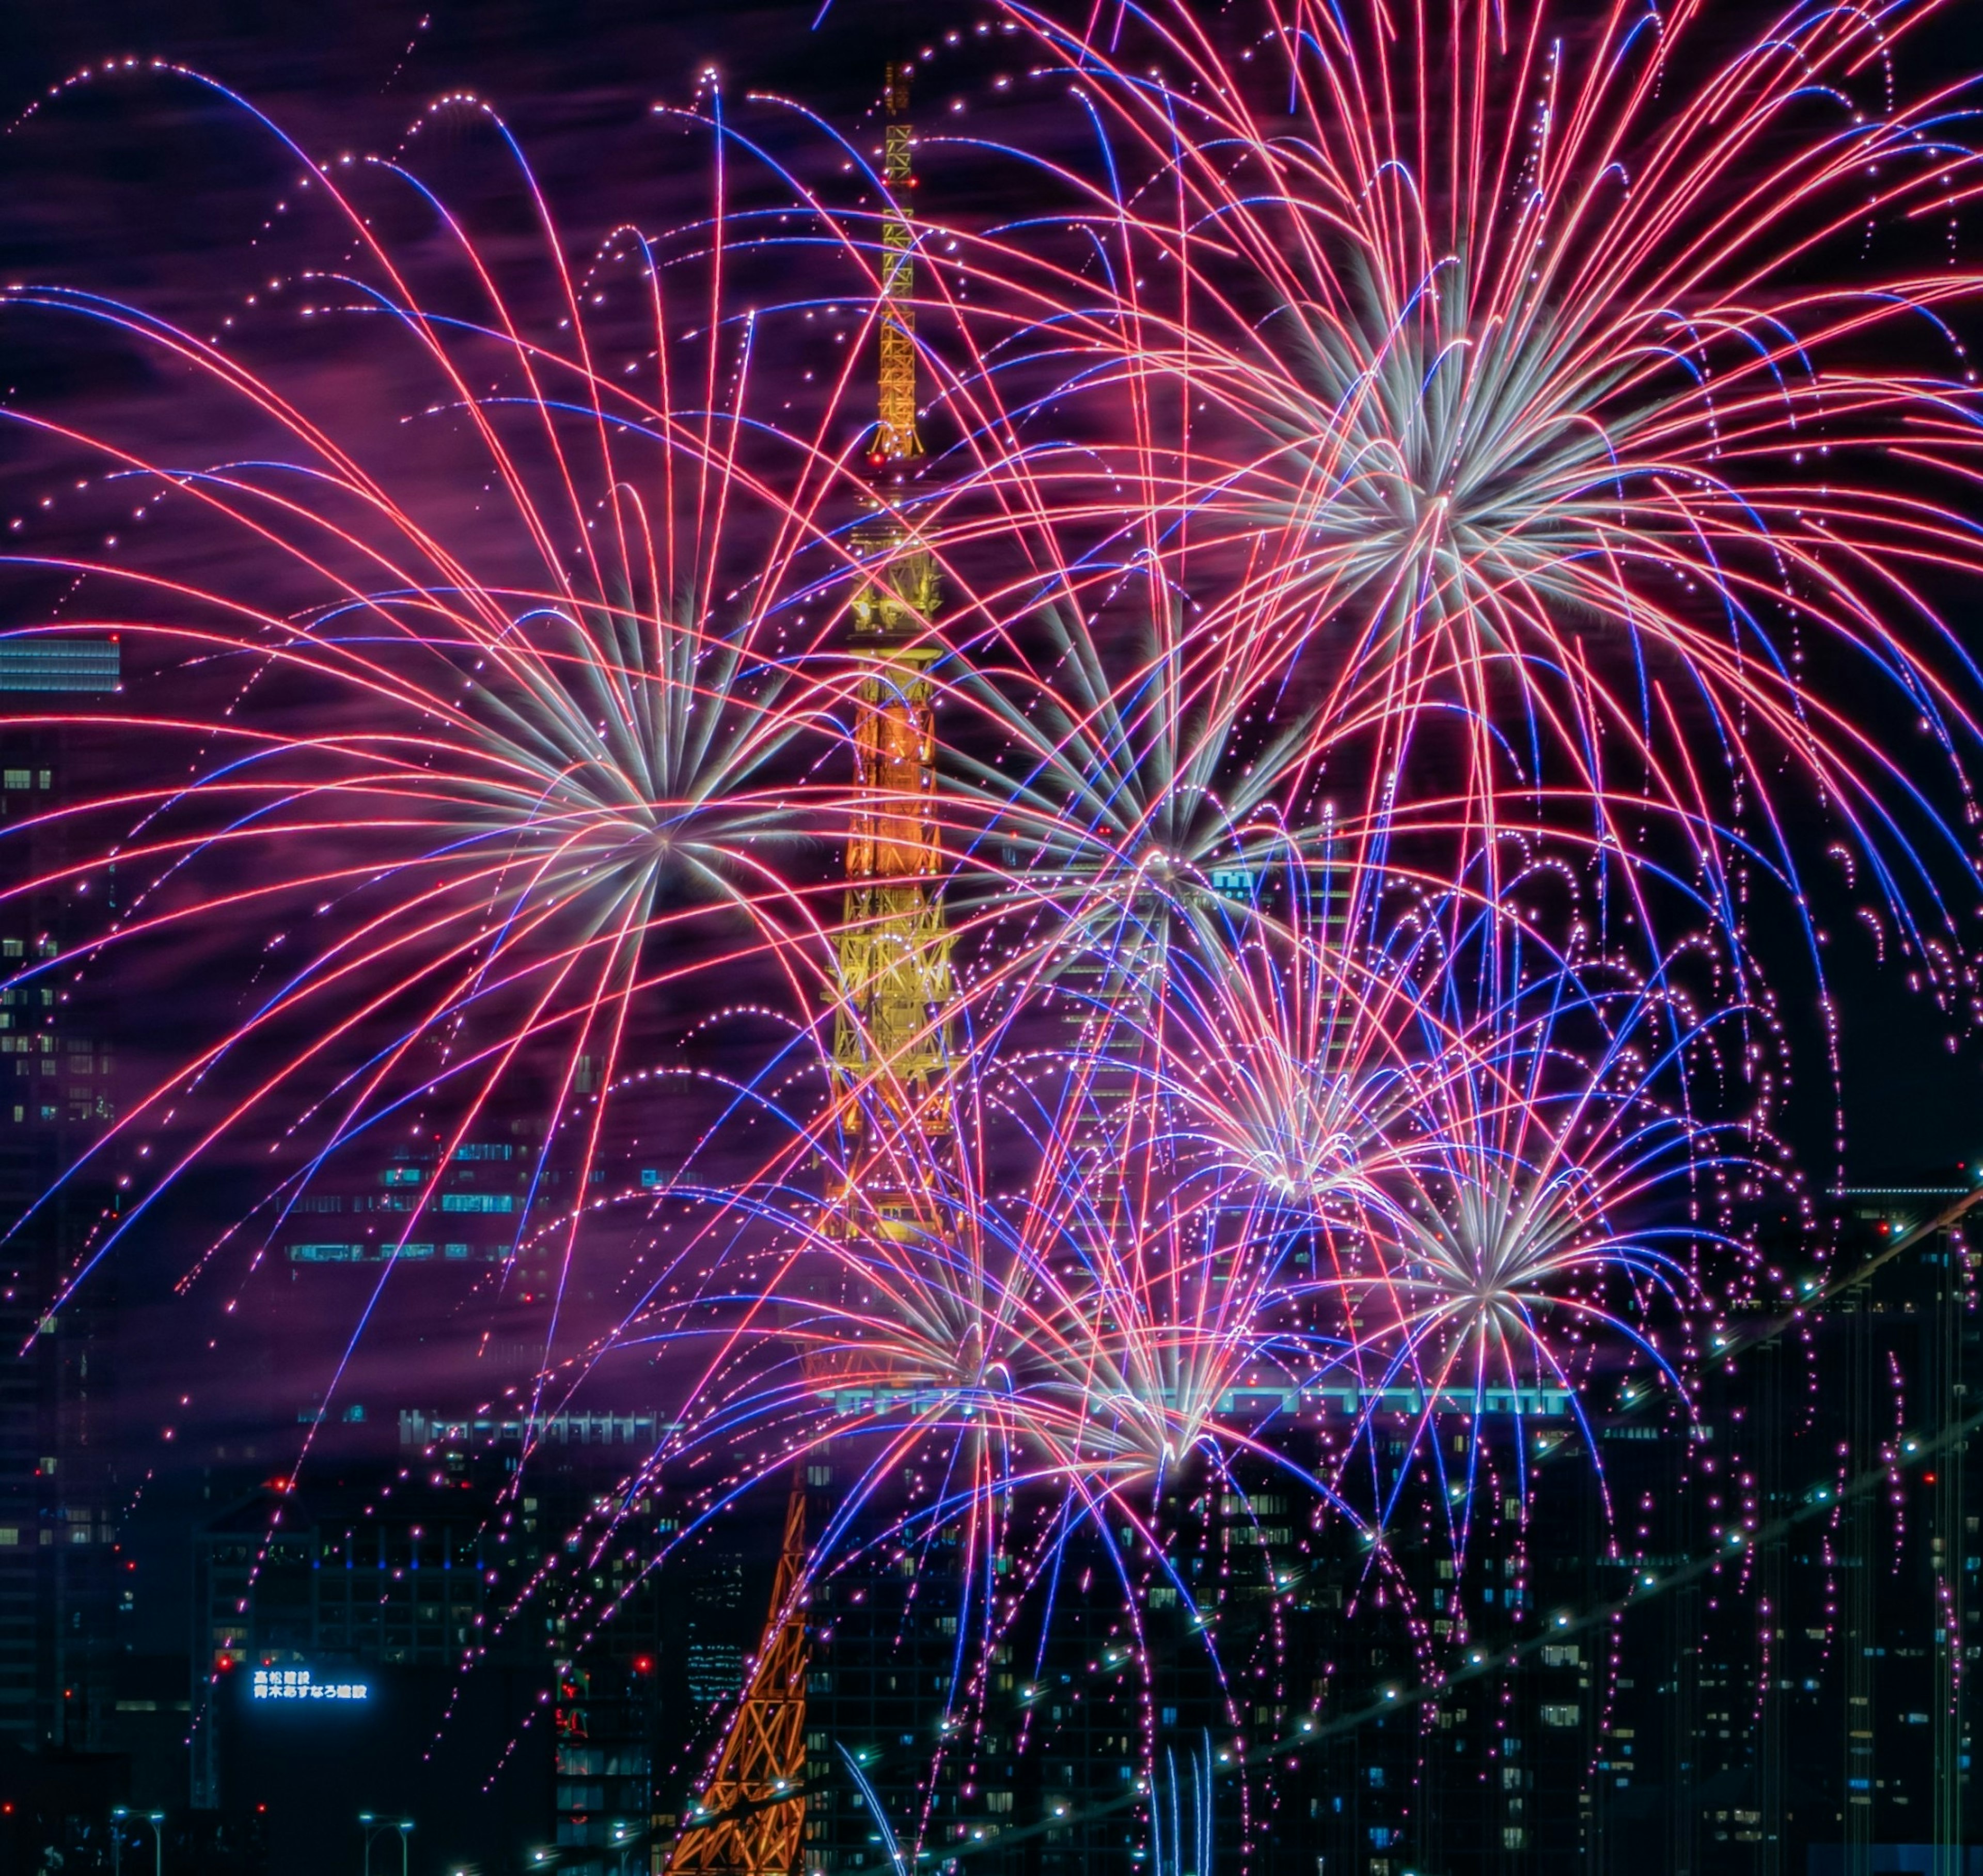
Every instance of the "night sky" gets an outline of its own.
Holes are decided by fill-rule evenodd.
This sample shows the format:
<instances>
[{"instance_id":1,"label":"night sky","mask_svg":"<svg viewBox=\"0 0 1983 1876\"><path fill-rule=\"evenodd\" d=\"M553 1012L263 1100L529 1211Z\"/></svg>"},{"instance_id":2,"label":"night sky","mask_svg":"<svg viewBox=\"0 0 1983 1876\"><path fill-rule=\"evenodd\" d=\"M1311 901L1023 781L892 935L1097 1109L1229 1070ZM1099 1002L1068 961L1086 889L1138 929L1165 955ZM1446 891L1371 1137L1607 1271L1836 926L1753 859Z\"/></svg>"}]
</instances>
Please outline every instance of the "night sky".
<instances>
[{"instance_id":1,"label":"night sky","mask_svg":"<svg viewBox=\"0 0 1983 1876\"><path fill-rule=\"evenodd\" d=\"M0 69L7 79L0 245L8 277L49 280L120 296L202 331L253 293L269 253L270 212L289 176L282 153L234 110L167 75L101 77L50 99L48 89L109 57L167 57L232 87L312 152L399 150L427 102L452 90L472 90L499 110L529 156L574 257L622 221L654 228L699 213L708 181L701 156L656 130L654 105L688 103L705 68L720 72L735 116L776 156L798 152L808 139L775 113L752 114L745 95L757 88L797 100L842 129L871 117L883 60L961 28L965 43L940 55L920 83L918 118L954 123L953 101L980 111L996 59L973 52L968 7L935 10L878 0L834 0L821 19L812 6L611 3L328 7L299 4L112 6L83 0L61 8L10 8L0 19ZM1859 1172L1953 1161L1967 1151L1979 1071L1972 1050L1951 1057L1943 1027L1841 934L1836 953L1851 1160ZM22 355L17 332L0 340L0 368L18 396L86 416L99 400L129 397L142 370L101 344L56 357L42 344ZM365 410L383 430L396 414L389 364L355 347L321 360L327 392L346 417ZM488 142L453 130L427 133L418 158L443 175L450 201L472 212L477 166L492 167ZM1831 1094L1810 1074L1808 1111L1793 1121L1809 1164L1828 1157ZM1960 52L1960 31L1947 22L1907 46L1902 71L1924 75ZM1771 10L1753 6L1722 9L1730 35ZM282 252L285 263L326 257L306 244Z\"/></svg>"},{"instance_id":2,"label":"night sky","mask_svg":"<svg viewBox=\"0 0 1983 1876\"><path fill-rule=\"evenodd\" d=\"M701 72L714 65L733 96L755 86L791 93L841 122L874 109L881 64L922 9L842 3L817 32L808 9L785 5L339 7L288 5L8 9L0 25L8 184L0 193L0 249L8 277L59 281L133 303L202 333L243 309L269 263L270 218L296 166L243 112L176 79L142 72L45 94L84 68L129 55L170 59L236 90L312 153L397 150L430 99L471 89L501 111L542 182L575 259L622 221L663 227L700 213L708 184L705 154L655 130L654 106L690 102ZM232 1204L231 1168L190 1181L176 1208L102 1276L120 1303L120 1415L135 1510L124 1543L139 1565L135 1646L176 1647L186 1621L186 1531L256 1475L286 1471L299 1444L296 1403L326 1382L363 1298L345 1286L300 1298L281 1274L244 1292L231 1280L175 1288ZM89 424L142 410L188 458L251 453L249 429L189 399L136 348L42 333L18 347L0 338L0 377L18 397ZM360 1346L343 1399L403 1399L408 1362L430 1379L436 1402L471 1402L487 1382L470 1366L485 1324L467 1325L454 1296L403 1286ZM285 387L330 411L358 446L396 447L400 411L420 394L397 375L402 362L363 337L286 358ZM196 946L159 977L115 986L114 1026L131 1068L174 1029L173 1011L230 1008L238 996L226 950ZM440 169L455 206L489 209L516 233L514 180L487 133L428 132L420 156ZM284 267L335 263L344 243L322 224L281 253ZM173 543L155 561L196 581L212 576L204 545ZM0 437L0 486L41 481ZM32 584L10 605L11 618L52 604L51 588ZM96 747L86 759L115 763L115 749Z\"/></svg>"},{"instance_id":3,"label":"night sky","mask_svg":"<svg viewBox=\"0 0 1983 1876\"><path fill-rule=\"evenodd\" d=\"M80 69L127 55L166 57L234 88L313 154L396 149L426 101L446 91L472 90L498 109L526 150L576 256L622 221L662 225L697 212L707 171L654 123L654 104L687 102L704 68L716 66L733 100L757 87L797 98L844 129L874 109L883 60L974 21L970 8L836 0L818 25L811 6L604 0L353 5L179 0L169 7L71 2L0 13L0 254L6 278L55 280L133 301L203 332L238 314L277 252L284 268L309 257L309 239L268 231L296 166L239 112L170 75L120 73L47 95ZM197 1181L176 1218L118 1278L130 1314L134 1449L159 1463L154 1526L133 1543L165 1586L196 1471L157 1458L156 1428L173 1400L194 1385L213 1426L252 1431L271 1373L289 1360L294 1324L247 1329L219 1321L222 1288L170 1294L202 1225ZM1941 1024L1891 970L1874 973L1849 935L1835 954L1853 1176L1948 1166L1975 1146L1980 1054L1973 1043L1951 1054ZM0 384L10 397L87 420L122 401L169 407L169 390L125 353L0 335ZM390 441L401 387L358 346L328 346L303 357L302 387L376 440ZM449 200L473 212L490 142L450 129L427 136L420 153L450 175ZM966 43L921 80L918 118L945 116L955 97L978 109L990 74ZM1794 1127L1814 1174L1830 1177L1828 1078L1813 1059ZM165 1634L182 1619L173 1595L145 1603ZM22 473L0 431L0 488L13 491ZM766 132L804 148L807 138L772 113ZM48 598L38 588L9 605L10 624ZM183 440L194 451L218 441L193 428ZM380 1348L389 1363L406 1352L388 1338ZM1787 1000L1809 993L1787 972ZM273 1427L275 1450L295 1432Z\"/></svg>"}]
</instances>

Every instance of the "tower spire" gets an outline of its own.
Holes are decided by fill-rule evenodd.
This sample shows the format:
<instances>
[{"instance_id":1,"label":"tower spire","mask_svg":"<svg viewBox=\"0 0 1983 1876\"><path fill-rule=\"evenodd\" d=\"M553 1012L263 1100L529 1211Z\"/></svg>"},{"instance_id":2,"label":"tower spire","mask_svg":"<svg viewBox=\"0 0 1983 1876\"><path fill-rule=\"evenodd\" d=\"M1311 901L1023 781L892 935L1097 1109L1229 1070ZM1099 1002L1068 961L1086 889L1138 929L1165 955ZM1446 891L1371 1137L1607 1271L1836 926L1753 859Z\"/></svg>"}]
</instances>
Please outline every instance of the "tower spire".
<instances>
[{"instance_id":1,"label":"tower spire","mask_svg":"<svg viewBox=\"0 0 1983 1876\"><path fill-rule=\"evenodd\" d=\"M914 459L923 453L918 427L917 352L914 332L915 230L908 206L916 183L913 169L913 129L909 119L910 69L891 62L885 69L882 179L888 192L881 227L877 427L869 456L876 467Z\"/></svg>"}]
</instances>

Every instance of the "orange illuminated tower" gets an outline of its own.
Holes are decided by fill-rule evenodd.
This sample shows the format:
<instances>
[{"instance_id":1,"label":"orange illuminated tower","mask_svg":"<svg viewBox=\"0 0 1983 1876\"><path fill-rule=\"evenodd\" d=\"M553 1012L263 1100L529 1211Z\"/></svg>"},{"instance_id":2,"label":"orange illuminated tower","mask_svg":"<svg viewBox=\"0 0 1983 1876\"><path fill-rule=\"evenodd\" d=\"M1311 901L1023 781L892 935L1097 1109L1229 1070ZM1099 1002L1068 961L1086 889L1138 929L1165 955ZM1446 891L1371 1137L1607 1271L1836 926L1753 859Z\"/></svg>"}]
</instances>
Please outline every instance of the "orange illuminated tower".
<instances>
[{"instance_id":1,"label":"orange illuminated tower","mask_svg":"<svg viewBox=\"0 0 1983 1876\"><path fill-rule=\"evenodd\" d=\"M878 419L868 457L876 474L873 518L854 535L865 571L851 607L855 654L867 668L858 691L855 737L857 797L845 859L848 885L838 948L839 992L833 1054L837 1090L848 1096L846 1128L854 1142L878 1116L928 1141L948 1135L952 1119L945 1081L948 1043L943 1015L951 997L950 944L938 890L939 845L934 818L934 698L928 668L938 655L929 628L941 598L934 558L918 539L901 500L905 466L921 455L913 307L915 229L906 204L914 186L906 72L895 65L888 69L883 170L889 204L881 226ZM891 1207L850 1160L849 1183L884 1221Z\"/></svg>"},{"instance_id":2,"label":"orange illuminated tower","mask_svg":"<svg viewBox=\"0 0 1983 1876\"><path fill-rule=\"evenodd\" d=\"M940 896L935 798L931 623L940 598L935 559L917 538L901 501L904 466L920 455L913 307L915 229L907 206L914 183L906 71L889 65L884 95L878 419L868 456L875 477L872 514L853 537L864 570L851 608L855 655L866 667L856 696L854 805L848 839L832 1075L849 1145L846 1180L828 1196L844 1228L858 1205L868 1228L884 1230L901 1208L898 1181L880 1170L889 1147L873 1139L878 1117L893 1132L931 1144L948 1137L954 1124L946 1082L951 948ZM805 1821L806 1685L811 1655L802 1592L807 1561L805 1483L794 1476L765 1633L732 1721L696 1803L660 1867L674 1876L799 1876ZM812 1356L808 1365L831 1370L831 1357Z\"/></svg>"}]
</instances>

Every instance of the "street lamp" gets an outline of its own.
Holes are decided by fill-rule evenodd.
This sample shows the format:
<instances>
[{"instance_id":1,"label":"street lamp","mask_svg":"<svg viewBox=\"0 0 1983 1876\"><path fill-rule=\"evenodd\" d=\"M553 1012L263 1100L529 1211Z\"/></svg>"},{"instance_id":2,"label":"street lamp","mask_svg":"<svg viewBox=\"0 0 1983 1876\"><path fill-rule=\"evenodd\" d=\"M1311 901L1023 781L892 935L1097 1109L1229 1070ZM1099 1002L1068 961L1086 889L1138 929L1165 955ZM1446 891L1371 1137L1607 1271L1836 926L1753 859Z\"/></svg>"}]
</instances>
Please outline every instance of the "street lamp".
<instances>
[{"instance_id":1,"label":"street lamp","mask_svg":"<svg viewBox=\"0 0 1983 1876\"><path fill-rule=\"evenodd\" d=\"M360 1813L358 1819L364 1831L364 1876L371 1876L371 1856L373 1841L380 1835L389 1831L398 1832L402 1851L402 1876L408 1876L408 1835L415 1827L413 1820L380 1820L373 1813Z\"/></svg>"},{"instance_id":2,"label":"street lamp","mask_svg":"<svg viewBox=\"0 0 1983 1876\"><path fill-rule=\"evenodd\" d=\"M122 1824L133 1815L128 1807L115 1807L110 1814L112 1820L112 1842L114 1874L121 1876ZM143 1821L150 1825L155 1838L155 1876L162 1876L162 1827L165 1814L159 1812L145 1813Z\"/></svg>"},{"instance_id":3,"label":"street lamp","mask_svg":"<svg viewBox=\"0 0 1983 1876\"><path fill-rule=\"evenodd\" d=\"M627 1876L627 1858L640 1837L640 1831L623 1822L615 1821L612 1829L612 1844L618 1853L620 1876Z\"/></svg>"}]
</instances>

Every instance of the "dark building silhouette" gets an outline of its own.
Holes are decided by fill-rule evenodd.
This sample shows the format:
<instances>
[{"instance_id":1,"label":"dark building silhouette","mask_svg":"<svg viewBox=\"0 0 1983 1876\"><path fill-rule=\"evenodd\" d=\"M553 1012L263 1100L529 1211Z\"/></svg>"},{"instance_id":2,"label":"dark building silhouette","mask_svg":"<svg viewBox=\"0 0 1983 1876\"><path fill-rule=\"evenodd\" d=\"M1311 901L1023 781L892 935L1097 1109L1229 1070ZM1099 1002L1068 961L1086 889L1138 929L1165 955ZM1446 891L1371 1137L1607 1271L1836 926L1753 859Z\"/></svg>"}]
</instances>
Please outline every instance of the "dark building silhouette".
<instances>
[{"instance_id":1,"label":"dark building silhouette","mask_svg":"<svg viewBox=\"0 0 1983 1876\"><path fill-rule=\"evenodd\" d=\"M369 1425L345 1430L293 1490L283 1481L244 1496L196 1538L192 1804L233 1824L262 1818L275 1868L343 1872L353 1865L359 1814L412 1821L420 1864L520 1871L552 1861L564 1872L640 1868L647 1855L660 1650L658 1599L624 1557L590 1559L586 1532L656 1438L650 1414L563 1414L537 1423L537 1448L519 1484L523 1421L403 1410L396 1442L382 1448Z\"/></svg>"},{"instance_id":2,"label":"dark building silhouette","mask_svg":"<svg viewBox=\"0 0 1983 1876\"><path fill-rule=\"evenodd\" d=\"M1983 1820L1971 1802L1973 1679L1983 1658L1983 1501L1967 1454L1982 1407L1974 1271L1958 1227L1884 1251L1971 1188L1952 1169L1846 1189L1836 1197L1837 1252L1821 1268L1797 1233L1772 1250L1806 1307L1737 1310L1706 1356L1690 1413L1649 1385L1627 1399L1540 1389L1491 1405L1484 1425L1446 1412L1437 1435L1454 1473L1484 1434L1506 1476L1516 1440L1534 1486L1525 1519L1478 1480L1474 1532L1457 1559L1450 1534L1405 1518L1373 1549L1264 1466L1176 1483L1159 1523L1175 1536L1162 1566L1129 1533L1073 1534L1053 1554L1052 1623L1018 1622L987 1657L973 1621L955 1533L901 1537L815 1590L808 1704L805 1868L815 1876L888 1868L890 1831L928 1867L1037 1876L1137 1875L1151 1861L1145 1772L1209 1792L1214 1861L1282 1876L1970 1876L1983 1857ZM1412 1389L1366 1401L1379 1475L1429 1466ZM1276 1438L1299 1458L1347 1419L1349 1402L1290 1400L1296 1424ZM814 1468L816 1516L838 1502L837 1462ZM1173 1834L1164 1876L1209 1876ZM1225 1674L1213 1677L1189 1627L1214 1628ZM1242 1805L1236 1761L1254 1760ZM901 1513L878 1504L871 1536Z\"/></svg>"},{"instance_id":3,"label":"dark building silhouette","mask_svg":"<svg viewBox=\"0 0 1983 1876\"><path fill-rule=\"evenodd\" d=\"M58 1308L55 1300L90 1251L114 1197L102 1179L63 1179L114 1114L114 1054L102 1001L81 995L75 958L115 903L114 869L64 877L72 856L62 812L89 752L89 732L64 725L62 715L115 710L119 665L115 639L38 635L0 641L0 875L13 890L0 910L0 1221L10 1231L0 1255L0 1745L29 1753L100 1750L110 1733L119 1595L116 1569L117 1466L107 1417L114 1362L114 1296L109 1282L94 1282Z\"/></svg>"}]
</instances>

